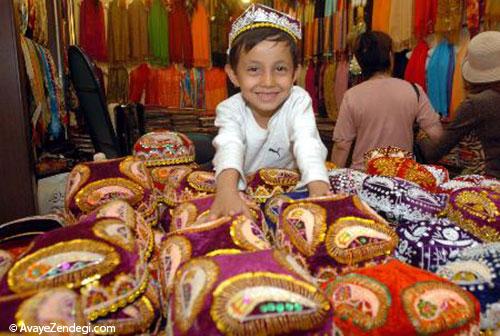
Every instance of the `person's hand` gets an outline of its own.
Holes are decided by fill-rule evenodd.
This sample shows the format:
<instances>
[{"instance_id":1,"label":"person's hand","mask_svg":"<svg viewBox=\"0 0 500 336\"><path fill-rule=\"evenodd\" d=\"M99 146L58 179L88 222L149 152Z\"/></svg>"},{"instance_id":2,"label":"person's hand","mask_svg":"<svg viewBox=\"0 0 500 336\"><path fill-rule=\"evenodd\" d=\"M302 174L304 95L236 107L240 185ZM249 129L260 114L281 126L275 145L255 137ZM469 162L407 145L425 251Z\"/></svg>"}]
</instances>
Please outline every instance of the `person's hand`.
<instances>
[{"instance_id":1,"label":"person's hand","mask_svg":"<svg viewBox=\"0 0 500 336\"><path fill-rule=\"evenodd\" d=\"M232 216L240 213L244 215L248 218L253 218L248 207L246 203L240 196L237 190L232 191L228 190L221 190L217 192L214 201L210 209L209 220L214 220L220 217L227 216Z\"/></svg>"},{"instance_id":2,"label":"person's hand","mask_svg":"<svg viewBox=\"0 0 500 336\"><path fill-rule=\"evenodd\" d=\"M330 186L329 184L323 181L313 181L307 184L309 193L309 197L317 197L331 195Z\"/></svg>"}]
</instances>

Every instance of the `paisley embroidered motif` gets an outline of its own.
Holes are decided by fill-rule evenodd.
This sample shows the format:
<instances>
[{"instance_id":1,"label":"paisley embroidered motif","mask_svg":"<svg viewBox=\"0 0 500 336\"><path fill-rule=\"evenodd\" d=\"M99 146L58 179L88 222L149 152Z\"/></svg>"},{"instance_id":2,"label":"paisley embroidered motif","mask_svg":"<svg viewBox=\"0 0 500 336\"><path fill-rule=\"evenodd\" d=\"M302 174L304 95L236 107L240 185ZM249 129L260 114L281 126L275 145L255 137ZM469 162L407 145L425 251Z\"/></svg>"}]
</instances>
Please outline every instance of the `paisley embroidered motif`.
<instances>
[{"instance_id":1,"label":"paisley embroidered motif","mask_svg":"<svg viewBox=\"0 0 500 336\"><path fill-rule=\"evenodd\" d=\"M496 276L494 272L484 260L459 260L442 266L436 273L436 274L453 282L458 285L465 287L470 287L470 290L474 290L476 287L483 288L487 286L494 286L493 281Z\"/></svg>"},{"instance_id":2,"label":"paisley embroidered motif","mask_svg":"<svg viewBox=\"0 0 500 336\"><path fill-rule=\"evenodd\" d=\"M62 287L41 291L21 303L15 315L16 320L19 325L21 323L27 326L46 325L58 324L57 326L63 326L82 325L84 320L78 295L73 290Z\"/></svg>"},{"instance_id":3,"label":"paisley embroidered motif","mask_svg":"<svg viewBox=\"0 0 500 336\"><path fill-rule=\"evenodd\" d=\"M189 202L183 202L174 209L172 213L171 225L171 229L174 228L176 230L184 228L190 226L195 223L197 218L198 212L197 207L193 203Z\"/></svg>"},{"instance_id":4,"label":"paisley embroidered motif","mask_svg":"<svg viewBox=\"0 0 500 336\"><path fill-rule=\"evenodd\" d=\"M325 290L331 300L334 310L334 315L344 320L351 319L354 324L366 332L384 325L387 319L387 315L392 302L392 298L388 289L384 284L372 278L362 275L353 273L338 278L334 281L328 284Z\"/></svg>"},{"instance_id":5,"label":"paisley embroidered motif","mask_svg":"<svg viewBox=\"0 0 500 336\"><path fill-rule=\"evenodd\" d=\"M424 334L436 333L463 326L474 318L475 314L474 304L466 292L455 286L447 283L435 281L418 282L412 286L407 288L402 291L402 300L404 309L417 332Z\"/></svg>"},{"instance_id":6,"label":"paisley embroidered motif","mask_svg":"<svg viewBox=\"0 0 500 336\"><path fill-rule=\"evenodd\" d=\"M117 201L112 201L105 204L100 207L97 211L96 217L97 219L102 218L110 217L119 219L125 223L125 224L131 228L134 228L136 223L136 215L134 210L127 202L120 200L115 200Z\"/></svg>"},{"instance_id":7,"label":"paisley embroidered motif","mask_svg":"<svg viewBox=\"0 0 500 336\"><path fill-rule=\"evenodd\" d=\"M27 255L15 263L8 273L8 284L10 289L17 293L30 290L49 287L56 287L62 285L77 287L89 277L97 275L102 276L113 271L116 266L120 263L120 255L109 245L98 241L87 239L74 239L74 240L62 242L46 247L40 249Z\"/></svg>"},{"instance_id":8,"label":"paisley embroidered motif","mask_svg":"<svg viewBox=\"0 0 500 336\"><path fill-rule=\"evenodd\" d=\"M178 188L181 182L186 176L192 172L191 168L187 166L176 166L178 167L173 167L169 168L170 172L167 180L166 187L168 187L174 189Z\"/></svg>"},{"instance_id":9,"label":"paisley embroidered motif","mask_svg":"<svg viewBox=\"0 0 500 336\"><path fill-rule=\"evenodd\" d=\"M325 323L331 306L328 301L316 287L287 275L267 272L250 272L236 275L220 283L213 293L213 301L210 311L211 316L220 332L227 335L270 335L290 333L318 328Z\"/></svg>"},{"instance_id":10,"label":"paisley embroidered motif","mask_svg":"<svg viewBox=\"0 0 500 336\"><path fill-rule=\"evenodd\" d=\"M272 168L264 168L259 170L259 175L262 179L266 183L272 186L294 186L298 183L300 179L300 175L296 171L284 169Z\"/></svg>"},{"instance_id":11,"label":"paisley embroidered motif","mask_svg":"<svg viewBox=\"0 0 500 336\"><path fill-rule=\"evenodd\" d=\"M191 258L192 248L189 240L182 236L174 235L167 238L162 244L160 248L159 267L159 276L162 287L162 291L163 299L167 302L173 285L176 272L179 267L185 262Z\"/></svg>"},{"instance_id":12,"label":"paisley embroidered motif","mask_svg":"<svg viewBox=\"0 0 500 336\"><path fill-rule=\"evenodd\" d=\"M116 245L130 252L134 251L135 243L135 239L132 231L130 227L123 222L115 219L104 219L96 222L92 229L93 233L98 237Z\"/></svg>"},{"instance_id":13,"label":"paisley embroidered motif","mask_svg":"<svg viewBox=\"0 0 500 336\"><path fill-rule=\"evenodd\" d=\"M174 296L175 324L182 333L187 333L203 307L204 303L205 297L211 293L213 286L219 275L219 267L215 262L207 258L197 258L189 261L179 269L177 278L174 286Z\"/></svg>"},{"instance_id":14,"label":"paisley embroidered motif","mask_svg":"<svg viewBox=\"0 0 500 336\"><path fill-rule=\"evenodd\" d=\"M90 176L91 172L89 167L83 164L77 164L72 170L68 177L66 188L65 197L65 204L66 208L69 208L70 203L73 198L74 194L81 188L81 186L85 184Z\"/></svg>"},{"instance_id":15,"label":"paisley embroidered motif","mask_svg":"<svg viewBox=\"0 0 500 336\"><path fill-rule=\"evenodd\" d=\"M336 220L329 228L326 237L325 242L327 253L335 260L341 263L351 265L358 262L371 259L383 255L390 255L396 247L398 243L398 238L395 232L387 226L372 220L349 216L350 217L342 217Z\"/></svg>"},{"instance_id":16,"label":"paisley embroidered motif","mask_svg":"<svg viewBox=\"0 0 500 336\"><path fill-rule=\"evenodd\" d=\"M1 250L0 251L0 280L4 279L3 278L3 277L10 268L13 262L13 257L7 251Z\"/></svg>"},{"instance_id":17,"label":"paisley embroidered motif","mask_svg":"<svg viewBox=\"0 0 500 336\"><path fill-rule=\"evenodd\" d=\"M233 221L230 230L230 234L233 241L237 246L248 251L255 251L267 249L271 249L271 246L267 240L263 232L257 224L252 220L247 218L246 216L240 215Z\"/></svg>"},{"instance_id":18,"label":"paisley embroidered motif","mask_svg":"<svg viewBox=\"0 0 500 336\"><path fill-rule=\"evenodd\" d=\"M80 190L76 195L76 203L79 209L86 213L91 211L98 207L98 206L110 201L110 200L121 199L126 201L133 206L143 199L144 195L144 189L136 183L123 178L109 178L90 183Z\"/></svg>"},{"instance_id":19,"label":"paisley embroidered motif","mask_svg":"<svg viewBox=\"0 0 500 336\"><path fill-rule=\"evenodd\" d=\"M273 252L273 257L281 266L297 275L301 277L305 280L313 284L316 284L316 279L309 273L308 268L307 261L303 257L298 254L291 254L287 252L282 250L274 249Z\"/></svg>"},{"instance_id":20,"label":"paisley embroidered motif","mask_svg":"<svg viewBox=\"0 0 500 336\"><path fill-rule=\"evenodd\" d=\"M293 203L285 208L281 216L281 220L282 228L287 235L294 246L303 254L307 256L311 256L315 253L317 246L324 241L326 230L326 210L319 205L313 203L300 202L296 203Z\"/></svg>"},{"instance_id":21,"label":"paisley embroidered motif","mask_svg":"<svg viewBox=\"0 0 500 336\"><path fill-rule=\"evenodd\" d=\"M131 156L127 156L119 165L119 169L122 173L135 182L139 184L146 189L151 189L152 185L150 177L145 167L143 162L137 158Z\"/></svg>"},{"instance_id":22,"label":"paisley embroidered motif","mask_svg":"<svg viewBox=\"0 0 500 336\"><path fill-rule=\"evenodd\" d=\"M293 200L291 198L283 194L281 194L273 197L267 202L265 204L264 208L264 212L267 217L272 223L277 224L279 215L280 215L281 206L284 202L288 202Z\"/></svg>"},{"instance_id":23,"label":"paisley embroidered motif","mask_svg":"<svg viewBox=\"0 0 500 336\"><path fill-rule=\"evenodd\" d=\"M476 217L489 222L495 222L500 215L500 213L496 205L489 198L487 193L483 191L479 192L474 190L466 190L462 191L459 191L455 198L455 203L457 207Z\"/></svg>"},{"instance_id":24,"label":"paisley embroidered motif","mask_svg":"<svg viewBox=\"0 0 500 336\"><path fill-rule=\"evenodd\" d=\"M178 230L170 234L178 234L191 233L202 232L214 229L226 224L233 218L229 216L224 216L212 221L200 223L196 223L192 225Z\"/></svg>"},{"instance_id":25,"label":"paisley embroidered motif","mask_svg":"<svg viewBox=\"0 0 500 336\"><path fill-rule=\"evenodd\" d=\"M211 193L215 193L216 185L215 175L213 172L203 171L194 171L188 175L187 180L190 186L199 191Z\"/></svg>"}]
</instances>

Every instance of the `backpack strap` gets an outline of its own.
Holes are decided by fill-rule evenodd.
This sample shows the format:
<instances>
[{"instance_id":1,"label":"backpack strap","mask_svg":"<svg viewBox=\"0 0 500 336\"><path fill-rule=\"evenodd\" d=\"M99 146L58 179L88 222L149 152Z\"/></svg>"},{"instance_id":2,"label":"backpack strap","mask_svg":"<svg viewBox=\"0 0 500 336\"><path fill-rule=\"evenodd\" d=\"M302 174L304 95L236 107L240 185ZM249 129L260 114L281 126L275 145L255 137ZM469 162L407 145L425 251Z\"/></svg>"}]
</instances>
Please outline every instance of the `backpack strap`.
<instances>
[{"instance_id":1,"label":"backpack strap","mask_svg":"<svg viewBox=\"0 0 500 336\"><path fill-rule=\"evenodd\" d=\"M411 82L410 83L415 91L417 96L417 103L419 100L420 96L420 92L418 88L415 83Z\"/></svg>"}]
</instances>

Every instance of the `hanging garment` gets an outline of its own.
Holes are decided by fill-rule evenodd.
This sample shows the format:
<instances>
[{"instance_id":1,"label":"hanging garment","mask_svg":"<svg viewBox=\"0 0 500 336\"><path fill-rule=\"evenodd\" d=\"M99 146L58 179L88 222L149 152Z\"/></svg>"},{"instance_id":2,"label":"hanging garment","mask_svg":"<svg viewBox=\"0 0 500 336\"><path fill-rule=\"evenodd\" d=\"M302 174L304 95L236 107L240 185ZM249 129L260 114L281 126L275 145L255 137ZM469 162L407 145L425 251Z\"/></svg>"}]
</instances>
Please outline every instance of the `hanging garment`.
<instances>
[{"instance_id":1,"label":"hanging garment","mask_svg":"<svg viewBox=\"0 0 500 336\"><path fill-rule=\"evenodd\" d=\"M408 62L405 72L404 79L410 82L419 84L427 92L426 79L426 63L428 55L429 49L428 45L424 40L420 40L412 52L411 56Z\"/></svg>"},{"instance_id":2,"label":"hanging garment","mask_svg":"<svg viewBox=\"0 0 500 336\"><path fill-rule=\"evenodd\" d=\"M216 7L212 13L210 29L210 43L212 55L212 64L216 66L223 66L226 62L227 54L229 29L230 29L229 23L230 15L228 6L225 1L216 1Z\"/></svg>"},{"instance_id":3,"label":"hanging garment","mask_svg":"<svg viewBox=\"0 0 500 336\"><path fill-rule=\"evenodd\" d=\"M500 29L499 25L500 21L500 2L497 0L486 0L484 13L485 29L493 30L497 30Z\"/></svg>"},{"instance_id":4,"label":"hanging garment","mask_svg":"<svg viewBox=\"0 0 500 336\"><path fill-rule=\"evenodd\" d=\"M446 40L442 40L436 47L429 60L427 71L427 92L432 105L434 108L441 116L448 116L449 100L449 94L451 86L451 77L453 73L452 71L450 75L450 62L454 52L453 46Z\"/></svg>"},{"instance_id":5,"label":"hanging garment","mask_svg":"<svg viewBox=\"0 0 500 336\"><path fill-rule=\"evenodd\" d=\"M168 17L166 9L162 0L153 0L148 21L149 40L151 56L151 63L165 66L170 63L169 56L169 32Z\"/></svg>"},{"instance_id":6,"label":"hanging garment","mask_svg":"<svg viewBox=\"0 0 500 336\"><path fill-rule=\"evenodd\" d=\"M143 63L137 67L130 73L129 80L129 102L141 102L141 99L146 90L147 84L150 74L150 69L147 63Z\"/></svg>"},{"instance_id":7,"label":"hanging garment","mask_svg":"<svg viewBox=\"0 0 500 336\"><path fill-rule=\"evenodd\" d=\"M122 65L115 66L111 65L109 68L107 94L107 99L108 103L112 102L121 103L126 103L128 100L128 95L129 79L127 69Z\"/></svg>"},{"instance_id":8,"label":"hanging garment","mask_svg":"<svg viewBox=\"0 0 500 336\"><path fill-rule=\"evenodd\" d=\"M480 12L479 11L480 7L479 4L479 0L466 0L466 9L467 25L471 38L476 35L479 31L480 20L479 19Z\"/></svg>"},{"instance_id":9,"label":"hanging garment","mask_svg":"<svg viewBox=\"0 0 500 336\"><path fill-rule=\"evenodd\" d=\"M132 61L139 62L146 60L149 54L148 31L148 10L143 1L141 0L135 0L128 6L128 19L130 43L130 58Z\"/></svg>"},{"instance_id":10,"label":"hanging garment","mask_svg":"<svg viewBox=\"0 0 500 336\"><path fill-rule=\"evenodd\" d=\"M191 22L192 36L193 56L194 60L193 65L196 67L208 67L210 64L210 51L209 40L210 34L209 19L207 11L202 1L198 1L197 6L192 17Z\"/></svg>"},{"instance_id":11,"label":"hanging garment","mask_svg":"<svg viewBox=\"0 0 500 336\"><path fill-rule=\"evenodd\" d=\"M462 76L461 65L465 56L467 52L468 40L461 45L459 50L456 56L455 66L452 83L452 88L450 106L450 110L449 119L451 120L455 119L456 115L456 111L458 107L462 102L465 98L466 94L464 87L463 77Z\"/></svg>"},{"instance_id":12,"label":"hanging garment","mask_svg":"<svg viewBox=\"0 0 500 336\"><path fill-rule=\"evenodd\" d=\"M328 115L331 120L337 120L337 106L335 96L335 81L336 63L332 62L328 62L325 69L323 81L323 93L326 110Z\"/></svg>"},{"instance_id":13,"label":"hanging garment","mask_svg":"<svg viewBox=\"0 0 500 336\"><path fill-rule=\"evenodd\" d=\"M437 18L434 31L437 33L447 34L446 35L450 41L458 41L458 35L461 29L462 21L462 0L439 0L438 5Z\"/></svg>"},{"instance_id":14,"label":"hanging garment","mask_svg":"<svg viewBox=\"0 0 500 336\"><path fill-rule=\"evenodd\" d=\"M48 46L48 26L47 9L46 0L37 0L33 3L34 7L34 17L33 38L34 40L44 46Z\"/></svg>"},{"instance_id":15,"label":"hanging garment","mask_svg":"<svg viewBox=\"0 0 500 336\"><path fill-rule=\"evenodd\" d=\"M417 39L420 39L425 37L429 34L433 32L437 14L437 10L438 0L415 0L414 14L414 32Z\"/></svg>"},{"instance_id":16,"label":"hanging garment","mask_svg":"<svg viewBox=\"0 0 500 336\"><path fill-rule=\"evenodd\" d=\"M217 105L228 97L228 93L227 88L225 71L221 68L212 67L212 68L206 70L205 75L205 93L206 109L210 111L214 111Z\"/></svg>"},{"instance_id":17,"label":"hanging garment","mask_svg":"<svg viewBox=\"0 0 500 336\"><path fill-rule=\"evenodd\" d=\"M309 94L311 96L313 108L314 113L317 114L318 112L318 89L316 85L315 84L315 70L316 64L315 66L314 62L310 61L306 72L305 85L306 83L306 90Z\"/></svg>"},{"instance_id":18,"label":"hanging garment","mask_svg":"<svg viewBox=\"0 0 500 336\"><path fill-rule=\"evenodd\" d=\"M394 0L374 0L373 10L372 17L372 30L377 31L381 31L390 34L390 26L391 8L392 4L390 3Z\"/></svg>"},{"instance_id":19,"label":"hanging garment","mask_svg":"<svg viewBox=\"0 0 500 336\"><path fill-rule=\"evenodd\" d=\"M117 62L125 62L129 60L129 48L130 44L129 37L129 32L127 8L126 0L114 0L109 4L108 15L108 57L110 63Z\"/></svg>"},{"instance_id":20,"label":"hanging garment","mask_svg":"<svg viewBox=\"0 0 500 336\"><path fill-rule=\"evenodd\" d=\"M393 51L397 52L402 50L411 48L412 44L413 30L413 0L392 0L391 3L389 30L389 34L393 40Z\"/></svg>"},{"instance_id":21,"label":"hanging garment","mask_svg":"<svg viewBox=\"0 0 500 336\"><path fill-rule=\"evenodd\" d=\"M79 44L88 56L98 61L107 62L107 48L105 32L104 8L101 1L89 0L83 0L80 7ZM92 29L87 28L92 26Z\"/></svg>"},{"instance_id":22,"label":"hanging garment","mask_svg":"<svg viewBox=\"0 0 500 336\"><path fill-rule=\"evenodd\" d=\"M183 64L187 67L193 67L193 49L191 31L190 27L191 27L185 5L183 0L173 0L171 3L171 9L169 19L169 42L170 62Z\"/></svg>"},{"instance_id":23,"label":"hanging garment","mask_svg":"<svg viewBox=\"0 0 500 336\"><path fill-rule=\"evenodd\" d=\"M337 104L337 108L339 108L343 98L344 94L348 90L349 68L348 63L346 59L341 59L337 64L336 72L335 77L335 99Z\"/></svg>"}]
</instances>

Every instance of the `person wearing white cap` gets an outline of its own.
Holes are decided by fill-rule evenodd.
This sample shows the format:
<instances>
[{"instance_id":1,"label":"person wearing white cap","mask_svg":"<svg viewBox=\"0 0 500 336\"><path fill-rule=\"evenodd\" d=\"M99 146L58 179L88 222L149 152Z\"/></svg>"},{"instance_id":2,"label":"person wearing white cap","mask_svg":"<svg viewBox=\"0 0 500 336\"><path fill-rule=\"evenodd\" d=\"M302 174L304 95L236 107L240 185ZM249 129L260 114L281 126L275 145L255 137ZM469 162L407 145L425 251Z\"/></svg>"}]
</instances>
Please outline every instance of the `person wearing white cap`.
<instances>
[{"instance_id":1,"label":"person wearing white cap","mask_svg":"<svg viewBox=\"0 0 500 336\"><path fill-rule=\"evenodd\" d=\"M445 129L438 142L434 142L424 138L419 144L425 158L431 162L437 161L446 154L465 136L474 130L479 138L485 153L485 160L486 174L500 179L500 31L486 31L479 34L472 39L468 47L467 54L462 65L462 74L468 95L458 108L456 117Z\"/></svg>"}]
</instances>

